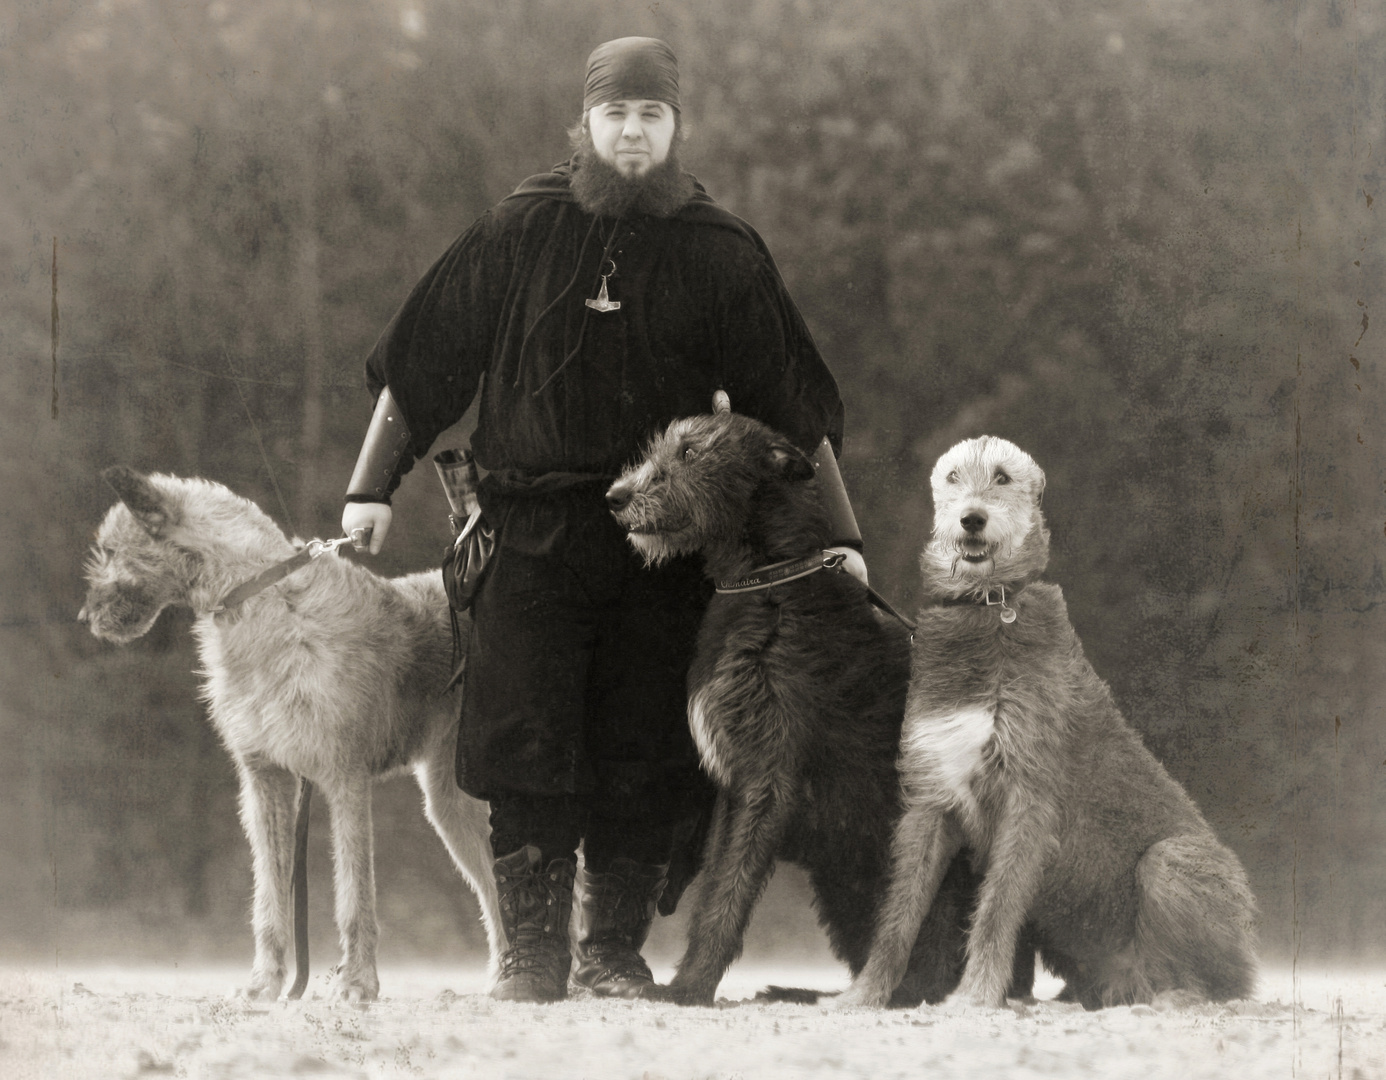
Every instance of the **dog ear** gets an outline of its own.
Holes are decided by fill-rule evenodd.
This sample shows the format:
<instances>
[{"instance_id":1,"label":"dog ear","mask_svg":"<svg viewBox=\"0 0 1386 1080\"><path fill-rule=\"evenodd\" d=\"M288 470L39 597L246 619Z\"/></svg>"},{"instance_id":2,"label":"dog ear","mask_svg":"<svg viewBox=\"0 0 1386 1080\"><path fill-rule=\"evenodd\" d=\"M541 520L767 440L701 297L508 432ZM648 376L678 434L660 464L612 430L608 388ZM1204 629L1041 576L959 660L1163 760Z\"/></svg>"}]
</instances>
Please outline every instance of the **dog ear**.
<instances>
[{"instance_id":1,"label":"dog ear","mask_svg":"<svg viewBox=\"0 0 1386 1080\"><path fill-rule=\"evenodd\" d=\"M177 511L145 476L126 466L112 466L102 472L101 477L114 491L140 524L155 538L161 538L168 527L177 523Z\"/></svg>"},{"instance_id":2,"label":"dog ear","mask_svg":"<svg viewBox=\"0 0 1386 1080\"><path fill-rule=\"evenodd\" d=\"M814 478L815 472L812 462L798 448L786 442L779 442L771 445L768 452L768 458L771 469L785 480L791 482L802 482Z\"/></svg>"}]
</instances>

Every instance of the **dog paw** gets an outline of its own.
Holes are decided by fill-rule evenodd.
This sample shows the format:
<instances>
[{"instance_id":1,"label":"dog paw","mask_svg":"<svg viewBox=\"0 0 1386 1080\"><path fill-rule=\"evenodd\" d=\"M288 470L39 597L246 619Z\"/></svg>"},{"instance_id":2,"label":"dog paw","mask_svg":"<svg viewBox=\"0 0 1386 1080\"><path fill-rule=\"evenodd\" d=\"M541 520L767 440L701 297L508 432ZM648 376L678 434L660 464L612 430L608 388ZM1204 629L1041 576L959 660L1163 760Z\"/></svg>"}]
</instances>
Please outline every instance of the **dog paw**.
<instances>
[{"instance_id":1,"label":"dog paw","mask_svg":"<svg viewBox=\"0 0 1386 1080\"><path fill-rule=\"evenodd\" d=\"M1006 1002L1003 994L993 994L988 992L959 989L944 1000L937 1008L946 1015L971 1015L994 1012L1005 1007Z\"/></svg>"},{"instance_id":2,"label":"dog paw","mask_svg":"<svg viewBox=\"0 0 1386 1080\"><path fill-rule=\"evenodd\" d=\"M373 972L350 975L339 969L333 974L328 987L328 995L330 999L345 1002L349 1004L359 1004L377 1001L379 994L379 980Z\"/></svg>"},{"instance_id":3,"label":"dog paw","mask_svg":"<svg viewBox=\"0 0 1386 1080\"><path fill-rule=\"evenodd\" d=\"M826 998L819 1003L826 1010L838 1011L851 1008L883 1008L888 1004L890 996L889 989L883 993L877 988L863 983L853 983L849 988L832 998Z\"/></svg>"},{"instance_id":4,"label":"dog paw","mask_svg":"<svg viewBox=\"0 0 1386 1080\"><path fill-rule=\"evenodd\" d=\"M249 983L238 991L236 996L249 1001L276 1001L282 990L285 980L284 972L252 972Z\"/></svg>"},{"instance_id":5,"label":"dog paw","mask_svg":"<svg viewBox=\"0 0 1386 1080\"><path fill-rule=\"evenodd\" d=\"M1208 1000L1206 996L1194 990L1181 989L1163 991L1156 994L1150 1003L1153 1011L1164 1012L1185 1010L1208 1004Z\"/></svg>"},{"instance_id":6,"label":"dog paw","mask_svg":"<svg viewBox=\"0 0 1386 1080\"><path fill-rule=\"evenodd\" d=\"M715 1000L715 989L706 991L696 987L675 984L663 985L656 984L643 989L640 996L642 1000L670 1003L685 1006L698 1006L711 1007Z\"/></svg>"}]
</instances>

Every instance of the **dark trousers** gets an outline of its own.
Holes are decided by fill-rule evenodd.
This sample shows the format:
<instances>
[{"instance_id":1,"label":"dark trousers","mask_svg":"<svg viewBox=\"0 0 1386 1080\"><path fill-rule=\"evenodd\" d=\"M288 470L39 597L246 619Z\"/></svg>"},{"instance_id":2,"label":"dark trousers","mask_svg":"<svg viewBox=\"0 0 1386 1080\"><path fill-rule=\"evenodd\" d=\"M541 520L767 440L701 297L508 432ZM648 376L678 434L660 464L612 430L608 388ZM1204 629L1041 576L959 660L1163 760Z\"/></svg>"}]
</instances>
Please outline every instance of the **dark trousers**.
<instances>
[{"instance_id":1,"label":"dark trousers","mask_svg":"<svg viewBox=\"0 0 1386 1080\"><path fill-rule=\"evenodd\" d=\"M588 864L599 870L620 854L645 862L667 862L673 842L710 803L711 785L700 772L686 717L686 675L710 589L697 560L681 559L656 569L646 568L607 513L599 491L584 491L540 499L520 499L508 507L494 560L474 603L468 644L457 765L457 782L467 793L492 802L493 850L502 856L529 842L539 845L546 860L569 855L583 836Z\"/></svg>"}]
</instances>

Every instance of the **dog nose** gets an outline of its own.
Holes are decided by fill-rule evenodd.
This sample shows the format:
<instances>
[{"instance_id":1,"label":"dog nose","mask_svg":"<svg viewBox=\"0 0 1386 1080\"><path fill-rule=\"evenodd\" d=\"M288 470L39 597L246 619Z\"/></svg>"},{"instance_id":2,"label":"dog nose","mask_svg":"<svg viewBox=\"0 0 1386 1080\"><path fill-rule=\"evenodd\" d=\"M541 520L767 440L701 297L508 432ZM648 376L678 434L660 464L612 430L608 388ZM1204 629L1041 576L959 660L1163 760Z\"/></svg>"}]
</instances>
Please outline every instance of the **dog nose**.
<instances>
[{"instance_id":1,"label":"dog nose","mask_svg":"<svg viewBox=\"0 0 1386 1080\"><path fill-rule=\"evenodd\" d=\"M961 523L965 531L969 533L976 533L981 531L986 527L987 519L983 514L974 511L964 515L961 519Z\"/></svg>"},{"instance_id":2,"label":"dog nose","mask_svg":"<svg viewBox=\"0 0 1386 1080\"><path fill-rule=\"evenodd\" d=\"M609 509L613 512L617 512L625 508L631 500L631 494L630 489L616 484L607 492L606 499Z\"/></svg>"}]
</instances>

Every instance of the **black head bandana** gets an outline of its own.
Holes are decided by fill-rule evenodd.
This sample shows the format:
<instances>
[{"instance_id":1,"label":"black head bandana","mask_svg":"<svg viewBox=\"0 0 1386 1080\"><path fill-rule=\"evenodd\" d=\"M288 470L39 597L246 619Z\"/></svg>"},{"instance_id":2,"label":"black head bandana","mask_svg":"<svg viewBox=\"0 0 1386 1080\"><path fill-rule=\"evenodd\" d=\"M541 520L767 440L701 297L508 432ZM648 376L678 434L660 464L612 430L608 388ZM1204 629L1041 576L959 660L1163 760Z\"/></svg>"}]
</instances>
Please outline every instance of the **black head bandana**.
<instances>
[{"instance_id":1,"label":"black head bandana","mask_svg":"<svg viewBox=\"0 0 1386 1080\"><path fill-rule=\"evenodd\" d=\"M588 58L583 107L584 112L598 105L617 100L653 100L666 102L676 109L680 108L677 59L669 45L662 40L645 37L626 37L606 42L596 48Z\"/></svg>"}]
</instances>

